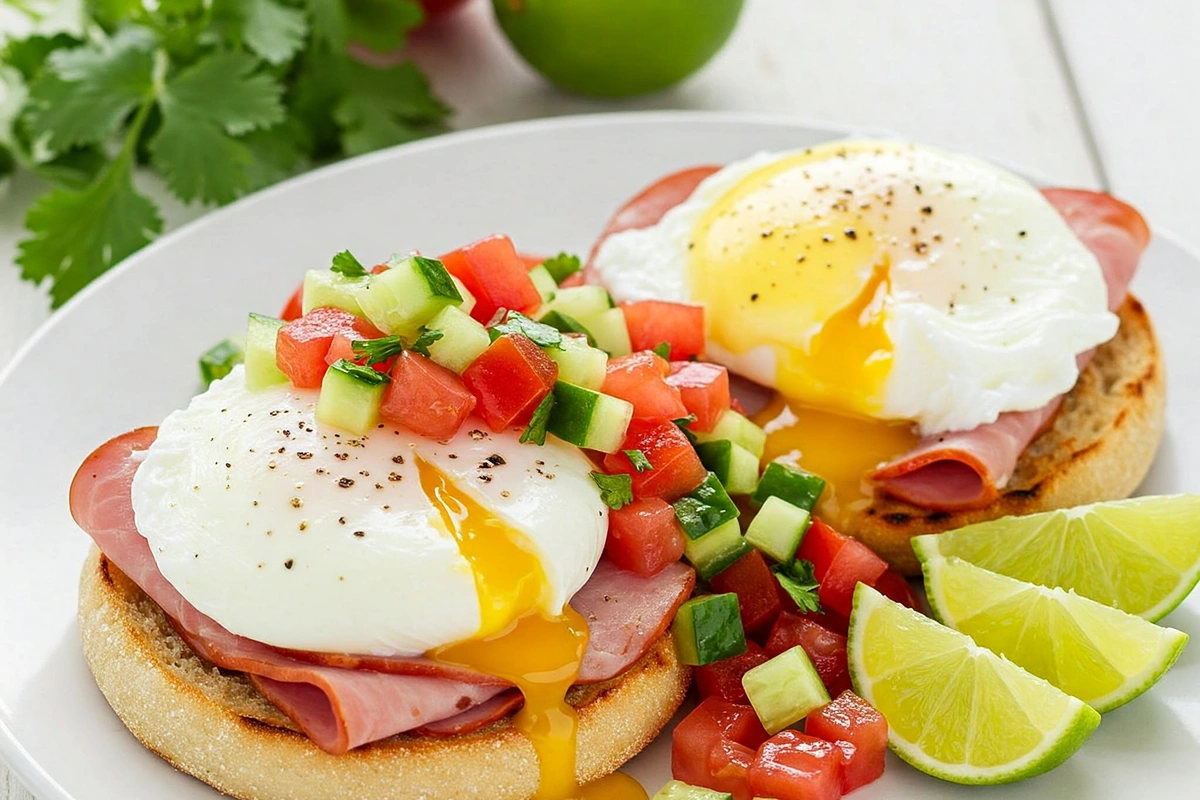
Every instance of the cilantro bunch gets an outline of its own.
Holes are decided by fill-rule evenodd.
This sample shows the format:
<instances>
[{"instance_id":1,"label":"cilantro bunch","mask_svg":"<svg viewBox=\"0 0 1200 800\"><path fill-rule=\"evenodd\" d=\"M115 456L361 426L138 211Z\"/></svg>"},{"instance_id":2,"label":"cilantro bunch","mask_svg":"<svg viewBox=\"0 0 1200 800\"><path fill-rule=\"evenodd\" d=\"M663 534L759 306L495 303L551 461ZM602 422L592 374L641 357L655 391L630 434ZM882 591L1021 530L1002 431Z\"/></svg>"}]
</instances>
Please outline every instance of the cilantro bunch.
<instances>
[{"instance_id":1,"label":"cilantro bunch","mask_svg":"<svg viewBox=\"0 0 1200 800\"><path fill-rule=\"evenodd\" d=\"M370 151L440 131L450 110L431 93L427 80L413 64L383 57L404 44L406 32L422 21L422 10L413 0L9 0L31 18L35 32L0 48L0 177L17 168L30 169L53 184L28 210L17 262L26 280L49 283L52 305L59 306L104 271L151 241L163 228L158 209L132 182L135 165L151 168L180 201L219 205L283 178L312 163Z\"/></svg>"}]
</instances>

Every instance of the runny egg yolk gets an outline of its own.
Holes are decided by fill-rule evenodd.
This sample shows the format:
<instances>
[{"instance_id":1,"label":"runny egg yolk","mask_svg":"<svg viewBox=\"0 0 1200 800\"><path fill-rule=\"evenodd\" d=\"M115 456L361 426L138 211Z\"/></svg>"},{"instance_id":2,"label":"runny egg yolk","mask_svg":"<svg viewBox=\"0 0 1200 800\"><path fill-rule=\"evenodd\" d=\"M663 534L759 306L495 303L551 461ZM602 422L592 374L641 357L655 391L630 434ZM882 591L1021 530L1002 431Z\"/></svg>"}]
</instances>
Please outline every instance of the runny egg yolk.
<instances>
[{"instance_id":1,"label":"runny egg yolk","mask_svg":"<svg viewBox=\"0 0 1200 800\"><path fill-rule=\"evenodd\" d=\"M741 356L764 346L775 365L775 386L782 398L755 419L769 428L767 459L783 456L796 465L825 477L830 484L819 511L834 522L850 507L869 501L870 491L863 479L876 465L904 452L915 440L908 423L895 424L878 420L893 359L893 346L884 324L890 265L887 252L865 220L865 203L889 204L887 193L876 193L860 175L852 186L834 179L838 163L857 147L833 143L780 160L749 175L714 202L698 221L689 246L689 290L694 301L706 305L709 343Z\"/></svg>"},{"instance_id":2,"label":"runny egg yolk","mask_svg":"<svg viewBox=\"0 0 1200 800\"><path fill-rule=\"evenodd\" d=\"M417 465L422 489L437 511L446 530L455 540L472 570L480 602L481 627L474 638L436 649L428 654L433 660L500 677L514 684L523 694L524 704L514 717L514 726L529 739L539 759L540 781L534 800L565 800L569 798L611 798L615 800L645 800L646 794L635 782L625 783L622 776L612 776L579 788L576 779L576 737L579 719L565 699L578 674L588 642L588 628L583 618L568 605L559 615L549 615L539 608L546 580L540 563L520 532L507 525L460 489L432 465L418 458Z\"/></svg>"}]
</instances>

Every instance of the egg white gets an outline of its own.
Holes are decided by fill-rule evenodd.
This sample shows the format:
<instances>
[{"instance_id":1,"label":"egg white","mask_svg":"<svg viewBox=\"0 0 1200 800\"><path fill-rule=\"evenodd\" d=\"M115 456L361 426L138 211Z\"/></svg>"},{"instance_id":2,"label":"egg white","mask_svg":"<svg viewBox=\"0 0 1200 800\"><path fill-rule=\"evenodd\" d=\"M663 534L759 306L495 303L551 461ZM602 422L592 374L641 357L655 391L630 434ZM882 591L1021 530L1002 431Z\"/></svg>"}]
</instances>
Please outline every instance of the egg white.
<instances>
[{"instance_id":1,"label":"egg white","mask_svg":"<svg viewBox=\"0 0 1200 800\"><path fill-rule=\"evenodd\" d=\"M259 391L247 391L241 367L165 419L133 480L132 497L136 523L164 576L188 601L234 633L287 649L381 655L414 655L474 636L480 627L480 606L472 571L421 489L414 458L420 456L526 538L540 560L547 582L544 611L556 615L588 578L601 555L607 530L607 509L589 475L592 466L578 449L551 438L543 447L520 443L513 433L496 434L472 417L453 439L440 443L388 425L362 438L314 421L315 392L283 385Z\"/></svg>"},{"instance_id":2,"label":"egg white","mask_svg":"<svg viewBox=\"0 0 1200 800\"><path fill-rule=\"evenodd\" d=\"M969 429L996 419L1002 412L1038 409L1073 386L1079 374L1075 356L1112 338L1119 322L1107 307L1107 289L1099 262L1034 186L1010 173L973 157L901 143L882 143L874 158L831 158L804 165L812 210L827 208L833 193L815 188L850 186L861 197L874 197L894 188L889 204L874 203L861 212L863 225L873 229L890 259L890 291L884 302L885 328L895 350L878 419L915 421L923 433ZM687 200L669 211L656 226L609 236L593 261L605 285L617 300L663 299L691 303L696 292L689 282L689 245L702 215L721 197L753 173L803 151L760 154L729 165L704 180ZM777 348L804 347L811 331L780 331L776 340L736 353L709 338L707 356L764 385L777 386ZM938 239L924 241L920 252L914 251L911 232L917 225L929 231L927 208L935 208Z\"/></svg>"}]
</instances>

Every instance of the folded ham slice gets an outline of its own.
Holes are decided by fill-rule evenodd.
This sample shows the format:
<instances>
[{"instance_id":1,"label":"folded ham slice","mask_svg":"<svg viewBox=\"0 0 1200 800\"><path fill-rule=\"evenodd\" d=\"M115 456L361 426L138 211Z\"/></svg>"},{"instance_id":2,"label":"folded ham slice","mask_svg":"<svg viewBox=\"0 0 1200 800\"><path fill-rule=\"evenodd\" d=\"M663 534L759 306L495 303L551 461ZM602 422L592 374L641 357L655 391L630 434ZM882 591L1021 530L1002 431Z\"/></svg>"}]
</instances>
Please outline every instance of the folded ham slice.
<instances>
[{"instance_id":1,"label":"folded ham slice","mask_svg":"<svg viewBox=\"0 0 1200 800\"><path fill-rule=\"evenodd\" d=\"M286 652L232 633L191 605L160 573L146 539L136 531L129 490L142 453L155 440L156 428L142 428L115 438L90 455L77 472L70 494L71 513L109 560L161 607L183 639L197 654L220 667L247 673L258 689L322 749L335 754L403 732L424 731L440 736L466 732L500 719L521 703L510 687L497 679L416 659L374 659L349 656L329 657L330 664L319 663L321 656ZM694 587L694 573L681 563L651 579L639 578L601 561L587 585L572 602L590 623L591 637L584 663L591 681L615 678L646 653ZM386 672L373 668L390 664Z\"/></svg>"}]
</instances>

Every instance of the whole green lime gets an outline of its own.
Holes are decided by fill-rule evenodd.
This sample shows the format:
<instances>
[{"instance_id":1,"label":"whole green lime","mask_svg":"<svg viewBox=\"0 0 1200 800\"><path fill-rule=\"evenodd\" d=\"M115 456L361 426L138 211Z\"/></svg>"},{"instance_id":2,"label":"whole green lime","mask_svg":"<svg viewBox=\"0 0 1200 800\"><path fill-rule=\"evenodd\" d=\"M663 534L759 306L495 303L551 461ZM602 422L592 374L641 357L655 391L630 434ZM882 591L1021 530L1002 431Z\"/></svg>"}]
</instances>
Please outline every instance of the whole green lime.
<instances>
[{"instance_id":1,"label":"whole green lime","mask_svg":"<svg viewBox=\"0 0 1200 800\"><path fill-rule=\"evenodd\" d=\"M650 92L673 85L702 67L723 45L734 28L744 0L493 0L494 9L503 30L525 60L552 82L569 91L596 96L618 97Z\"/></svg>"}]
</instances>

